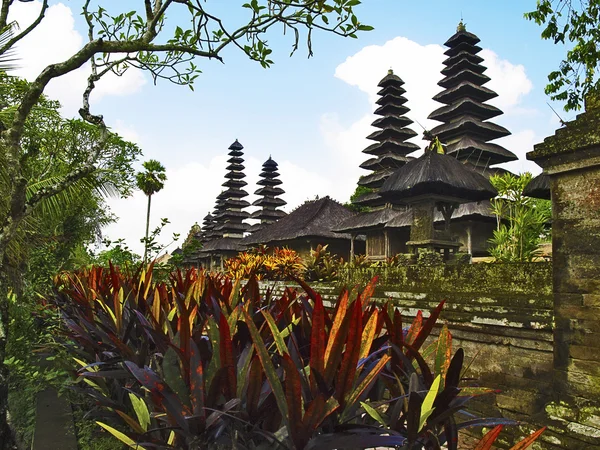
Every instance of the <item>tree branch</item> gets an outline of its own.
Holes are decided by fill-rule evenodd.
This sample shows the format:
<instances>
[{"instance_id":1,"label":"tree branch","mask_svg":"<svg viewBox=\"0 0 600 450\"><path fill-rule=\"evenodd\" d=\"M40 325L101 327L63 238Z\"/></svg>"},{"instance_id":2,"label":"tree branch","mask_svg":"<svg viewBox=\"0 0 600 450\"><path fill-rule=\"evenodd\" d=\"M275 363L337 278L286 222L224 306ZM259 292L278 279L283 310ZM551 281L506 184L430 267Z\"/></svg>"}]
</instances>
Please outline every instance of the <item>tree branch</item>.
<instances>
[{"instance_id":1,"label":"tree branch","mask_svg":"<svg viewBox=\"0 0 600 450\"><path fill-rule=\"evenodd\" d=\"M5 28L8 24L7 22L8 18L9 10L13 2L13 0L2 0L2 5L0 11L0 30Z\"/></svg>"},{"instance_id":2,"label":"tree branch","mask_svg":"<svg viewBox=\"0 0 600 450\"><path fill-rule=\"evenodd\" d=\"M5 53L12 48L15 44L21 40L37 27L43 19L46 11L48 7L48 0L44 0L40 12L38 16L32 24L27 27L24 31L18 34L7 42L0 50L0 55ZM2 18L0 18L0 30L8 25L1 26L2 22ZM9 3L4 0L2 7L4 11L4 5ZM4 12L2 11L0 15Z\"/></svg>"}]
</instances>

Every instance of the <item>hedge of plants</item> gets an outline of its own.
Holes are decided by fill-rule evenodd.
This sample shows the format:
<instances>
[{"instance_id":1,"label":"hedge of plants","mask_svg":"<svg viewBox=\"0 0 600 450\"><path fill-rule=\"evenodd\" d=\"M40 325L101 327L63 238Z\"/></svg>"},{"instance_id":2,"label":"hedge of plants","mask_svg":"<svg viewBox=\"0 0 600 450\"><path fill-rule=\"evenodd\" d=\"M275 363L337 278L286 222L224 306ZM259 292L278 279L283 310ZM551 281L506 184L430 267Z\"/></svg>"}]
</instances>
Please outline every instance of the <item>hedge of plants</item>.
<instances>
[{"instance_id":1,"label":"hedge of plants","mask_svg":"<svg viewBox=\"0 0 600 450\"><path fill-rule=\"evenodd\" d=\"M78 366L73 371L77 389L95 401L94 417L98 425L133 449L200 449L211 448L268 449L320 449L391 447L406 449L439 449L444 444L450 450L459 448L459 430L474 427L494 427L478 445L477 450L489 449L503 426L515 423L506 419L480 419L463 411L471 398L495 392L466 382L463 349L453 349L450 331L443 325L438 336L431 335L444 304L440 303L426 318L420 312L411 324L404 324L400 312L389 305L382 307L370 303L376 279L361 291L342 289L334 309L326 309L319 294L298 278L302 292L287 288L282 296L261 295L256 277L251 276L245 285L224 276L214 276L194 270L173 272L167 282L153 282L151 268L126 275L110 265L109 270L97 267L58 277L51 301L61 312L64 328L64 344ZM524 449L540 435L541 429L513 448Z\"/></svg>"}]
</instances>

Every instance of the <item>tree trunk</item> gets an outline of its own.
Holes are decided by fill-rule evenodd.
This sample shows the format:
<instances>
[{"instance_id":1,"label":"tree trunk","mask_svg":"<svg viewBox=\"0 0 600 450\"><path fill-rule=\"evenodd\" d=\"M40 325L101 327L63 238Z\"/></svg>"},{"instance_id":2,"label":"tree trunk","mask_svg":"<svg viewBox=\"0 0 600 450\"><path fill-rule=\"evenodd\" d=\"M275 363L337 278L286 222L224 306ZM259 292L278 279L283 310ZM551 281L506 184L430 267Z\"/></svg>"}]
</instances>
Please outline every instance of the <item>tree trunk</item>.
<instances>
[{"instance_id":1,"label":"tree trunk","mask_svg":"<svg viewBox=\"0 0 600 450\"><path fill-rule=\"evenodd\" d=\"M147 261L148 251L148 247L149 225L150 220L151 200L151 195L148 195L147 215L146 222L145 242L144 249L144 254L143 261L144 265Z\"/></svg>"},{"instance_id":2,"label":"tree trunk","mask_svg":"<svg viewBox=\"0 0 600 450\"><path fill-rule=\"evenodd\" d=\"M0 450L5 450L14 448L14 436L8 422L8 402L9 380L9 372L8 368L4 363L7 356L6 352L9 333L9 316L8 281L2 259L0 259Z\"/></svg>"}]
</instances>

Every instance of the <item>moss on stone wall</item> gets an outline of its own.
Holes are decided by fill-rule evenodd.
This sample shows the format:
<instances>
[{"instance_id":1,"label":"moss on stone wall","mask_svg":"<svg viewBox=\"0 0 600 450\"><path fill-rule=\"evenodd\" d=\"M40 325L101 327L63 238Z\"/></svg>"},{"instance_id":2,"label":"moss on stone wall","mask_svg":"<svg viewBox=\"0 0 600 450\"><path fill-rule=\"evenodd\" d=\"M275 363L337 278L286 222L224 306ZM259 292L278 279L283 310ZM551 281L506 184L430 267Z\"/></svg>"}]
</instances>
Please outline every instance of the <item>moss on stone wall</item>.
<instances>
[{"instance_id":1,"label":"moss on stone wall","mask_svg":"<svg viewBox=\"0 0 600 450\"><path fill-rule=\"evenodd\" d=\"M398 291L459 294L460 293L495 294L501 293L512 294L531 294L547 300L539 306L552 306L546 302L552 295L552 263L539 262L541 263L448 265L429 266L415 265L387 269L341 270L337 282L338 286L345 285L364 285L375 276L379 277L378 284L383 287L388 287Z\"/></svg>"}]
</instances>

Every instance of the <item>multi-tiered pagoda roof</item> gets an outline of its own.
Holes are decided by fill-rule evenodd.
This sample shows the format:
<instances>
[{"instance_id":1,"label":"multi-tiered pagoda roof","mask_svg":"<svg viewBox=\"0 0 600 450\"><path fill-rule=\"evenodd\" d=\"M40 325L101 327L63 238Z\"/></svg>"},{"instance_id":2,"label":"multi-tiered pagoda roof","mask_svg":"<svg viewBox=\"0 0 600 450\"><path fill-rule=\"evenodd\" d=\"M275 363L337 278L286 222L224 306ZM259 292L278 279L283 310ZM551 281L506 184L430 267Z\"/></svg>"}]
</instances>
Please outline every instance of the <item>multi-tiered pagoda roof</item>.
<instances>
[{"instance_id":1,"label":"multi-tiered pagoda roof","mask_svg":"<svg viewBox=\"0 0 600 450\"><path fill-rule=\"evenodd\" d=\"M375 120L372 125L379 129L371 134L366 138L376 142L362 151L372 157L359 166L372 172L362 178L358 181L359 185L375 190L379 189L390 175L396 170L412 159L407 155L419 149L417 145L406 141L418 134L408 127L413 122L405 115L411 110L404 105L408 100L404 97L405 89L401 86L405 83L390 69L387 74L377 85L382 89L377 93L380 97L376 102L379 106L373 113L381 117ZM358 199L355 203L366 206L376 206L382 202L377 194L368 194Z\"/></svg>"},{"instance_id":2,"label":"multi-tiered pagoda roof","mask_svg":"<svg viewBox=\"0 0 600 450\"><path fill-rule=\"evenodd\" d=\"M248 184L242 179L245 178L243 161L243 146L236 140L229 148L229 156L227 168L228 172L225 176L226 182L221 185L227 189L217 196L221 203L222 210L217 212L215 218L219 224L213 229L219 232L224 237L235 237L239 238L243 237L243 233L248 230L249 224L242 222L251 215L243 209L251 205L250 203L243 199L249 195L243 188Z\"/></svg>"},{"instance_id":3,"label":"multi-tiered pagoda roof","mask_svg":"<svg viewBox=\"0 0 600 450\"><path fill-rule=\"evenodd\" d=\"M444 43L448 48L444 54L449 57L443 62L445 67L442 71L444 78L437 84L445 89L432 98L445 105L430 114L429 119L444 122L431 130L431 134L438 137L441 142L446 145L446 152L460 160L469 162L484 172L493 165L518 159L515 154L499 145L488 142L511 134L507 129L488 120L503 114L501 110L484 102L498 96L495 92L484 86L491 79L484 74L486 67L480 64L484 61L478 54L482 49L477 44L481 41L477 36L467 31L461 20L456 33Z\"/></svg>"},{"instance_id":4,"label":"multi-tiered pagoda roof","mask_svg":"<svg viewBox=\"0 0 600 450\"><path fill-rule=\"evenodd\" d=\"M216 200L214 209L212 214L209 213L203 220L207 222L204 225L205 232L203 238L204 242L223 237L223 233L219 229L222 224L221 215L225 209L224 205L224 201L221 197L221 195L218 195ZM210 225L208 225L208 220L210 220Z\"/></svg>"},{"instance_id":5,"label":"multi-tiered pagoda roof","mask_svg":"<svg viewBox=\"0 0 600 450\"><path fill-rule=\"evenodd\" d=\"M266 225L274 222L287 214L279 208L287 204L285 201L279 197L286 192L279 186L283 183L279 178L278 167L277 163L270 157L263 165L263 169L260 175L260 180L256 183L261 186L254 194L261 197L253 202L253 206L257 206L261 207L251 215L251 218L260 220L260 222L251 227L250 231L255 232L260 230Z\"/></svg>"},{"instance_id":6,"label":"multi-tiered pagoda roof","mask_svg":"<svg viewBox=\"0 0 600 450\"><path fill-rule=\"evenodd\" d=\"M206 242L212 238L212 233L215 226L214 219L212 214L208 213L203 220L201 232L199 238L202 243Z\"/></svg>"}]
</instances>

